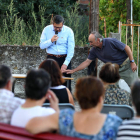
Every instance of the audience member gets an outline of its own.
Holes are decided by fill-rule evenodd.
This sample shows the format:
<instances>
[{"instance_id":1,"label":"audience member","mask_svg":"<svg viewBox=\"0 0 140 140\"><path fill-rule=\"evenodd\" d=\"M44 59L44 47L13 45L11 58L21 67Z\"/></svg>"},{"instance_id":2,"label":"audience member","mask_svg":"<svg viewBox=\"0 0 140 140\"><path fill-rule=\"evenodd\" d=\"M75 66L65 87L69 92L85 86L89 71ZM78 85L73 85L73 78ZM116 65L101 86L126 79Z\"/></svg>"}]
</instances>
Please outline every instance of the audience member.
<instances>
[{"instance_id":1,"label":"audience member","mask_svg":"<svg viewBox=\"0 0 140 140\"><path fill-rule=\"evenodd\" d=\"M18 106L25 102L24 100L16 97L13 96L15 95L11 92L12 84L12 76L11 71L9 67L5 65L0 65L0 122L7 123L9 124L11 119L12 114L15 109L17 109Z\"/></svg>"},{"instance_id":2,"label":"audience member","mask_svg":"<svg viewBox=\"0 0 140 140\"><path fill-rule=\"evenodd\" d=\"M104 104L117 104L128 105L132 106L131 96L130 93L119 87L118 84L114 84L120 79L119 70L119 66L118 64L106 63L101 69L100 74L99 72L99 76L103 82L104 86L104 87L106 90L105 95Z\"/></svg>"},{"instance_id":3,"label":"audience member","mask_svg":"<svg viewBox=\"0 0 140 140\"><path fill-rule=\"evenodd\" d=\"M74 103L72 95L69 90L68 88L61 84L65 83L64 82L64 78L63 80L62 75L60 68L58 64L55 60L51 59L47 59L45 60L40 64L39 68L45 69L50 75L51 77L52 82L51 85L50 89L54 92L59 100L59 103L70 103L74 105ZM48 103L48 100L47 100L44 102Z\"/></svg>"},{"instance_id":4,"label":"audience member","mask_svg":"<svg viewBox=\"0 0 140 140\"><path fill-rule=\"evenodd\" d=\"M53 93L53 92L49 90L49 88L51 84L50 76L45 70L41 69L39 70L33 70L29 71L25 80L25 90L26 98L27 98L24 104L21 106L13 113L11 121L11 125L22 127L25 127L28 121L33 118L39 116L45 116L50 115L54 113L55 113L55 109L57 112L58 108L58 105L52 104L53 101L51 100L55 100L57 103L58 101L56 97ZM42 105L46 99L47 98L48 98L50 102L52 108L48 107L49 108L42 107ZM50 97L52 98L49 98Z\"/></svg>"},{"instance_id":5,"label":"audience member","mask_svg":"<svg viewBox=\"0 0 140 140\"><path fill-rule=\"evenodd\" d=\"M119 128L117 140L139 140L140 138L140 80L136 80L133 86L132 87L131 93L132 95L132 101L134 106L136 110L136 117L135 117L131 120L129 120L123 121L122 125Z\"/></svg>"},{"instance_id":6,"label":"audience member","mask_svg":"<svg viewBox=\"0 0 140 140\"><path fill-rule=\"evenodd\" d=\"M26 129L30 132L35 134L38 133L48 131L58 130L59 133L63 135L82 138L85 139L92 139L97 140L110 139L114 140L116 137L118 128L122 121L119 117L109 114L107 115L100 113L103 105L104 95L104 90L102 82L98 79L90 76L91 77L87 77L81 78L77 81L76 86L76 90L75 95L80 105L82 111L76 112L74 110L70 109L61 110L60 113L58 112L50 116L46 117L37 117L29 121L30 122L26 125Z\"/></svg>"}]
</instances>

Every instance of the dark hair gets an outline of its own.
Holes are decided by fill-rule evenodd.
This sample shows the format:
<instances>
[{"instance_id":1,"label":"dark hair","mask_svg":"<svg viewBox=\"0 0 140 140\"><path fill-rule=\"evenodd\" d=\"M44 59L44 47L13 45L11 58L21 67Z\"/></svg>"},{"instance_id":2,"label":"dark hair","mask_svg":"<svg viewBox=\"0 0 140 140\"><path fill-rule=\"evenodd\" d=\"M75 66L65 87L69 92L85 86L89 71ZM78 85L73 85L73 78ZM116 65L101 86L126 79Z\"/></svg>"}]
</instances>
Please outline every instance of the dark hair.
<instances>
[{"instance_id":1,"label":"dark hair","mask_svg":"<svg viewBox=\"0 0 140 140\"><path fill-rule=\"evenodd\" d=\"M119 65L117 64L113 64L109 62L104 65L103 66L101 69L100 74L99 72L99 76L104 82L111 83L115 83L120 79L119 70Z\"/></svg>"},{"instance_id":2,"label":"dark hair","mask_svg":"<svg viewBox=\"0 0 140 140\"><path fill-rule=\"evenodd\" d=\"M42 69L36 70L32 69L34 70L30 70L25 80L25 93L27 98L38 100L44 97L46 94L51 84L51 81L50 76L46 71Z\"/></svg>"},{"instance_id":3,"label":"dark hair","mask_svg":"<svg viewBox=\"0 0 140 140\"><path fill-rule=\"evenodd\" d=\"M136 80L133 85L131 89L132 101L136 109L137 114L139 117L140 113L140 79L138 80Z\"/></svg>"},{"instance_id":4,"label":"dark hair","mask_svg":"<svg viewBox=\"0 0 140 140\"><path fill-rule=\"evenodd\" d=\"M9 67L5 65L0 65L0 88L4 88L9 80L10 80L11 76L12 76L11 71Z\"/></svg>"},{"instance_id":5,"label":"dark hair","mask_svg":"<svg viewBox=\"0 0 140 140\"><path fill-rule=\"evenodd\" d=\"M96 79L98 78L91 76L87 76L89 77L85 77L78 79L78 81L76 83L75 93L75 97L76 97L79 103L81 108L84 109L88 109L94 107L98 104L99 100L100 97L103 96L104 96L104 91L103 84L100 79Z\"/></svg>"},{"instance_id":6,"label":"dark hair","mask_svg":"<svg viewBox=\"0 0 140 140\"><path fill-rule=\"evenodd\" d=\"M55 17L54 15L53 22L54 23L58 24L63 23L64 25L64 18L62 16L58 15L56 15Z\"/></svg>"},{"instance_id":7,"label":"dark hair","mask_svg":"<svg viewBox=\"0 0 140 140\"><path fill-rule=\"evenodd\" d=\"M64 79L62 78L62 74L60 68L58 64L55 60L51 59L47 59L43 61L39 66L39 68L45 69L50 75L51 77L52 85L51 83L52 88L54 86L62 85L64 83Z\"/></svg>"}]
</instances>

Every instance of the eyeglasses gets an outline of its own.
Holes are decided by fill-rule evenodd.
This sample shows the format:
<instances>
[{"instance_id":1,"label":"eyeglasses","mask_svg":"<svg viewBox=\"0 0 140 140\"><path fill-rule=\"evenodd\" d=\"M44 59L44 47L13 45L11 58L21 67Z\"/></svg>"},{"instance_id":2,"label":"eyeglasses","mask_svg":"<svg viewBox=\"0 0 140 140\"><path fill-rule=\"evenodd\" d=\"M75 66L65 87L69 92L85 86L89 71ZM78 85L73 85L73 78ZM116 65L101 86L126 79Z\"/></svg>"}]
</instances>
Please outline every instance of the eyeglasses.
<instances>
[{"instance_id":1,"label":"eyeglasses","mask_svg":"<svg viewBox=\"0 0 140 140\"><path fill-rule=\"evenodd\" d=\"M55 29L62 29L62 27L58 27L54 26Z\"/></svg>"}]
</instances>

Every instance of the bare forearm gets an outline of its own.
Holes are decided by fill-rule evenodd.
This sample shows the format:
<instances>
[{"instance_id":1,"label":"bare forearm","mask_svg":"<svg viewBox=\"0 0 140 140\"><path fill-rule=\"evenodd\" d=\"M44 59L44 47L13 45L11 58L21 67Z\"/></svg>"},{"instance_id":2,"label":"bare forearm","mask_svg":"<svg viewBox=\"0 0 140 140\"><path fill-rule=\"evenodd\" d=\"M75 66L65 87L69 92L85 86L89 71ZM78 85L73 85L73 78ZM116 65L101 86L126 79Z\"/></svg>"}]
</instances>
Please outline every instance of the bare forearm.
<instances>
[{"instance_id":1,"label":"bare forearm","mask_svg":"<svg viewBox=\"0 0 140 140\"><path fill-rule=\"evenodd\" d=\"M133 60L133 55L131 50L129 46L126 45L125 50L130 60Z\"/></svg>"},{"instance_id":2,"label":"bare forearm","mask_svg":"<svg viewBox=\"0 0 140 140\"><path fill-rule=\"evenodd\" d=\"M73 72L79 71L85 68L90 65L90 63L93 61L88 59L87 60L81 63L77 68L73 69L75 71Z\"/></svg>"}]
</instances>

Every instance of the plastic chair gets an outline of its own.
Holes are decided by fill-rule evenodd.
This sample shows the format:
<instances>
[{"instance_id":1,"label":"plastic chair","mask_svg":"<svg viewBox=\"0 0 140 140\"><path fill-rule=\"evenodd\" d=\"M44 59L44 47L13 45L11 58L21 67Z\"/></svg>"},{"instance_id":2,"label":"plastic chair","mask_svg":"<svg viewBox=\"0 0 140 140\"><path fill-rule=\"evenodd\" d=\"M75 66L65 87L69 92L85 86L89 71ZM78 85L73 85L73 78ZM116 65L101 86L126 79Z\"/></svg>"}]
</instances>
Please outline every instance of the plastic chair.
<instances>
[{"instance_id":1,"label":"plastic chair","mask_svg":"<svg viewBox=\"0 0 140 140\"><path fill-rule=\"evenodd\" d=\"M118 116L123 119L132 119L134 116L134 110L132 109L133 108L127 105L118 105L108 104L104 104L101 112L107 114L113 114Z\"/></svg>"},{"instance_id":2,"label":"plastic chair","mask_svg":"<svg viewBox=\"0 0 140 140\"><path fill-rule=\"evenodd\" d=\"M68 108L70 108L74 110L75 110L74 106L72 104L68 103L61 103L57 104L59 105L60 110ZM43 107L50 107L50 103L45 103L44 102Z\"/></svg>"}]
</instances>

